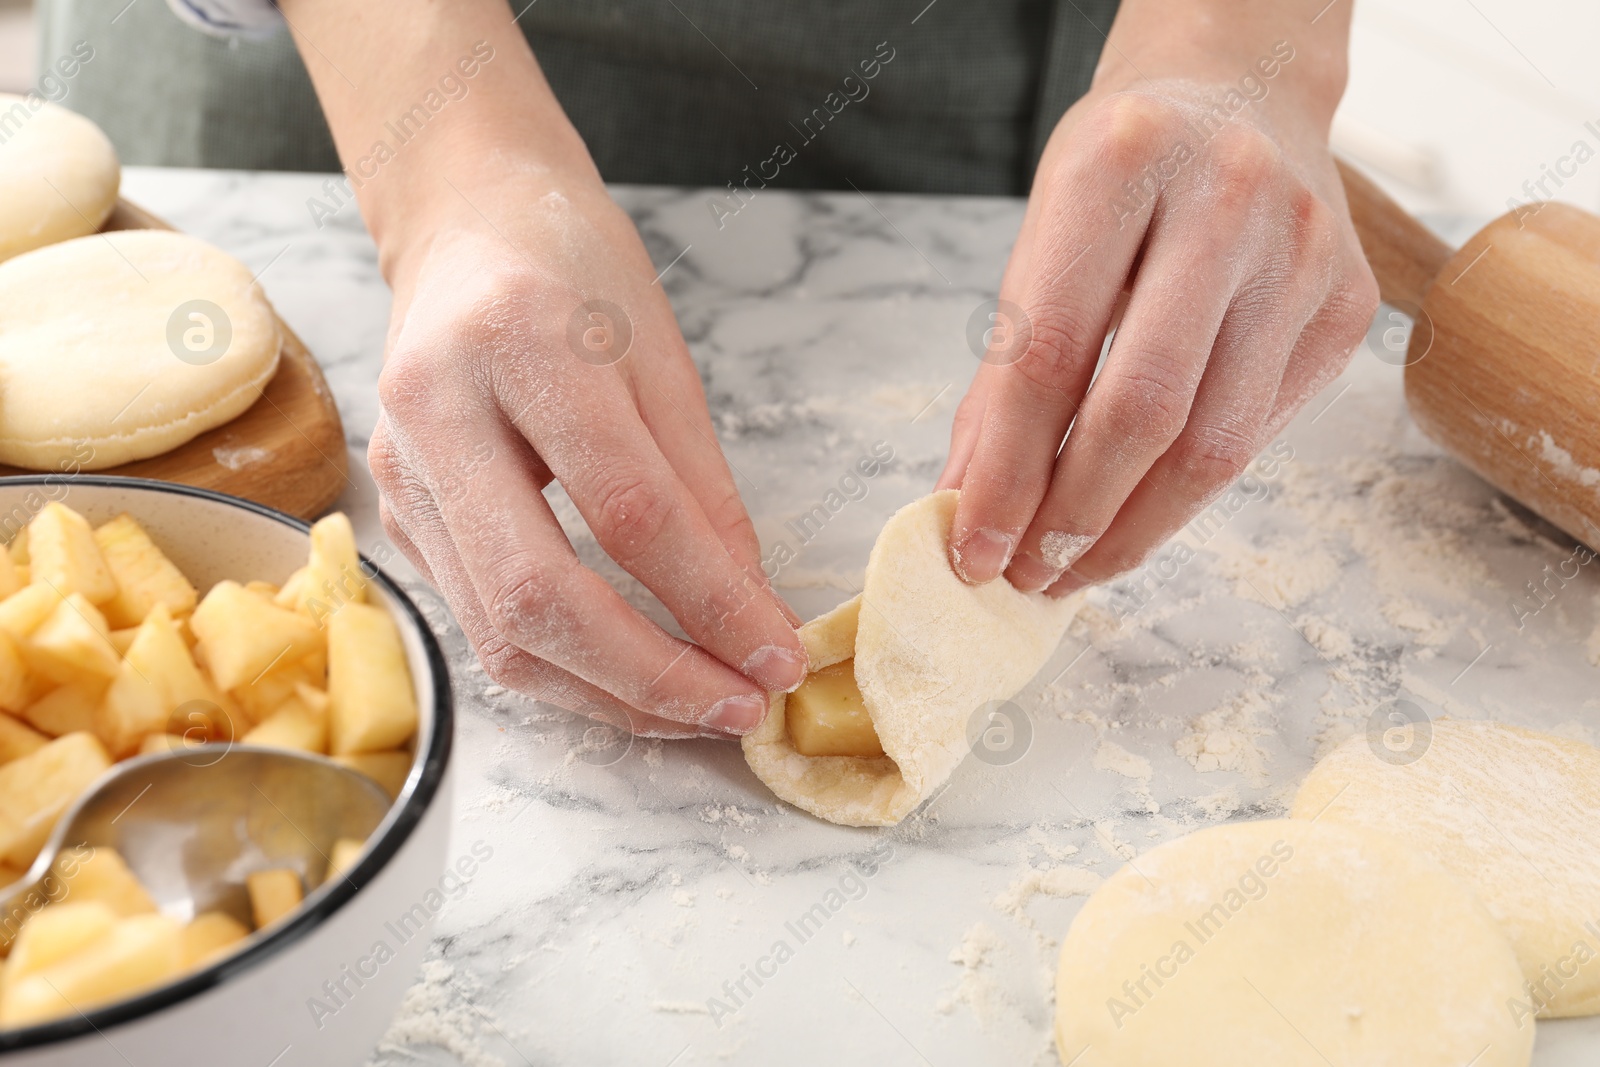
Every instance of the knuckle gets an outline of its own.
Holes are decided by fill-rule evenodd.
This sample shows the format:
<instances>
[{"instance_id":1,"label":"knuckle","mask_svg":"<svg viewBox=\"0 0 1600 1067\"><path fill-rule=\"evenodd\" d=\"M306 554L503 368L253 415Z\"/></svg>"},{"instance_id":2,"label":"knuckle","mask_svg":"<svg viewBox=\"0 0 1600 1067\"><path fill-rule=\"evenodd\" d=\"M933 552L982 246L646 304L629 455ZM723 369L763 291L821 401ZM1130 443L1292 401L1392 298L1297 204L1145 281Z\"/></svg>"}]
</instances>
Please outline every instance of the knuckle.
<instances>
[{"instance_id":1,"label":"knuckle","mask_svg":"<svg viewBox=\"0 0 1600 1067\"><path fill-rule=\"evenodd\" d=\"M407 419L426 407L430 397L438 392L437 370L429 368L425 360L397 350L388 358L379 374L377 391L383 410L402 420Z\"/></svg>"},{"instance_id":2,"label":"knuckle","mask_svg":"<svg viewBox=\"0 0 1600 1067\"><path fill-rule=\"evenodd\" d=\"M1118 174L1140 170L1154 154L1163 152L1169 147L1165 142L1172 125L1172 113L1167 105L1148 95L1135 92L1121 92L1108 97L1097 115L1096 146L1094 164Z\"/></svg>"},{"instance_id":3,"label":"knuckle","mask_svg":"<svg viewBox=\"0 0 1600 1067\"><path fill-rule=\"evenodd\" d=\"M1167 357L1145 356L1135 361L1136 366L1120 375L1113 383L1104 414L1107 430L1117 438L1135 442L1170 442L1176 438L1187 416L1194 392L1186 387L1190 372Z\"/></svg>"},{"instance_id":4,"label":"knuckle","mask_svg":"<svg viewBox=\"0 0 1600 1067\"><path fill-rule=\"evenodd\" d=\"M560 578L548 569L534 564L526 564L495 585L484 604L485 613L496 634L520 647L537 650L547 639L552 630L559 627L558 616L562 599Z\"/></svg>"},{"instance_id":5,"label":"knuckle","mask_svg":"<svg viewBox=\"0 0 1600 1067\"><path fill-rule=\"evenodd\" d=\"M622 564L648 550L661 536L670 520L673 504L667 493L641 471L618 472L600 481L592 495L595 533L609 554Z\"/></svg>"},{"instance_id":6,"label":"knuckle","mask_svg":"<svg viewBox=\"0 0 1600 1067\"><path fill-rule=\"evenodd\" d=\"M1068 309L1062 308L1030 314L1030 338L1028 347L1015 366L1018 372L1040 389L1054 391L1067 389L1082 372L1091 331L1083 324L1085 320Z\"/></svg>"},{"instance_id":7,"label":"knuckle","mask_svg":"<svg viewBox=\"0 0 1600 1067\"><path fill-rule=\"evenodd\" d=\"M1222 206L1243 208L1258 200L1276 178L1281 166L1281 154L1276 144L1266 135L1253 127L1235 123L1224 127L1215 137L1211 153L1211 164L1217 178L1213 194Z\"/></svg>"},{"instance_id":8,"label":"knuckle","mask_svg":"<svg viewBox=\"0 0 1600 1067\"><path fill-rule=\"evenodd\" d=\"M1221 423L1212 423L1183 434L1175 444L1173 458L1178 478L1209 490L1230 484L1246 469L1256 453L1255 437L1239 427Z\"/></svg>"}]
</instances>

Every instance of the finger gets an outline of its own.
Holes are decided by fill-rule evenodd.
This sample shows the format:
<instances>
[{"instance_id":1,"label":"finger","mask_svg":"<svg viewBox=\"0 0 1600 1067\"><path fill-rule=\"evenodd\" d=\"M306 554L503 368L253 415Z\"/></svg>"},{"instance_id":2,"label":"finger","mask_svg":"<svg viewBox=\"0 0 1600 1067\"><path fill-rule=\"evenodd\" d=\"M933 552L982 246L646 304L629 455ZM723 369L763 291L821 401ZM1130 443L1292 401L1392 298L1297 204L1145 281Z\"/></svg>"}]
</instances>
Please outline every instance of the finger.
<instances>
[{"instance_id":1,"label":"finger","mask_svg":"<svg viewBox=\"0 0 1600 1067\"><path fill-rule=\"evenodd\" d=\"M733 560L744 572L743 588L752 597L762 596L779 609L791 627L799 627L800 620L772 588L764 570L759 539L740 495L737 477L749 488L755 488L747 475L735 471L717 441L708 411L705 396L686 349L680 351L681 359L666 360L660 383L651 374L634 379L641 418L662 453L700 504L702 511Z\"/></svg>"},{"instance_id":2,"label":"finger","mask_svg":"<svg viewBox=\"0 0 1600 1067\"><path fill-rule=\"evenodd\" d=\"M958 406L953 419L950 449L946 464L936 485L936 490L958 488L962 486L976 446L993 379L988 366L981 366Z\"/></svg>"},{"instance_id":3,"label":"finger","mask_svg":"<svg viewBox=\"0 0 1600 1067\"><path fill-rule=\"evenodd\" d=\"M467 589L455 588L430 552L430 559L452 605L474 598L483 608L489 629L513 645L572 674L637 709L659 717L734 733L749 732L764 718L768 700L754 684L702 650L670 636L626 603L603 579L580 564L534 478L530 449L486 402L450 394L422 359L397 373L394 362L385 370L384 403L390 414L388 441L400 457L400 471L418 470L435 453L417 446L415 435L425 433L432 442L462 440L475 432L491 443L490 458L467 472L467 491L437 503L446 536L459 553ZM393 504L395 494L379 481Z\"/></svg>"},{"instance_id":4,"label":"finger","mask_svg":"<svg viewBox=\"0 0 1600 1067\"><path fill-rule=\"evenodd\" d=\"M572 358L569 366L555 369L555 377L574 379L567 388L509 380L506 412L562 483L605 552L657 596L693 640L716 657L771 690L790 690L804 679L807 663L795 631L773 602L728 552L693 494L662 453L613 367L594 367Z\"/></svg>"},{"instance_id":5,"label":"finger","mask_svg":"<svg viewBox=\"0 0 1600 1067\"><path fill-rule=\"evenodd\" d=\"M1050 575L1049 592L1059 596L1135 568L1243 473L1265 440L1265 422L1297 337L1324 294L1320 284L1305 290L1297 301L1285 299L1277 286L1265 285L1235 301L1219 333L1184 429L1133 490L1108 527L1081 558ZM1058 520L1041 512L1042 526Z\"/></svg>"},{"instance_id":6,"label":"finger","mask_svg":"<svg viewBox=\"0 0 1600 1067\"><path fill-rule=\"evenodd\" d=\"M1058 447L1073 423L1093 374L1124 281L1129 275L1146 235L1147 211L1121 218L1110 207L1122 182L1131 179L1165 143L1165 124L1141 98L1129 97L1082 123L1083 137L1064 150L1053 174L1039 176L1034 233L1026 246L1027 270L1009 270L1002 297L1020 306L1031 339L1016 362L979 372L992 378L972 456L966 467L951 539L951 564L968 582L987 582L1003 572L1050 485Z\"/></svg>"},{"instance_id":7,"label":"finger","mask_svg":"<svg viewBox=\"0 0 1600 1067\"><path fill-rule=\"evenodd\" d=\"M643 713L626 705L608 693L506 642L492 627L475 596L467 596L451 607L487 675L497 684L540 700L642 736L672 738L726 735ZM384 499L380 499L380 517L390 538L437 589L433 565ZM427 538L440 573L449 576L452 586L471 588L456 550L439 522L418 524L436 532Z\"/></svg>"}]
</instances>

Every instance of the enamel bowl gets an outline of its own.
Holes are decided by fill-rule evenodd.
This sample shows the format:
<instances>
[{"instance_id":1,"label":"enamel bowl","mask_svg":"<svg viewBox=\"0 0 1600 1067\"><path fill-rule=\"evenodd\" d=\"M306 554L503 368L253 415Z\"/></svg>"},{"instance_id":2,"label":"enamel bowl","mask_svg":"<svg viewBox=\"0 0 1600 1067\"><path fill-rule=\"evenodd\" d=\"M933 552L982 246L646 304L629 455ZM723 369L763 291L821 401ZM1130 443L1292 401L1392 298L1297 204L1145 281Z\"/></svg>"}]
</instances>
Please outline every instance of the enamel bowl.
<instances>
[{"instance_id":1,"label":"enamel bowl","mask_svg":"<svg viewBox=\"0 0 1600 1067\"><path fill-rule=\"evenodd\" d=\"M42 1025L0 1032L0 1052L7 1067L144 1067L314 1067L363 1063L376 1045L421 965L433 915L442 904L441 882L459 876L445 870L451 799L446 778L454 720L444 657L414 603L380 570L369 587L373 601L387 608L398 624L409 661L421 714L413 765L403 789L348 876L313 890L294 918L253 936L233 955L134 998ZM150 480L83 475L0 478L0 540L8 541L50 500L66 503L97 525L126 510L202 591L221 578L283 580L308 557L308 525L264 506L215 492Z\"/></svg>"}]
</instances>

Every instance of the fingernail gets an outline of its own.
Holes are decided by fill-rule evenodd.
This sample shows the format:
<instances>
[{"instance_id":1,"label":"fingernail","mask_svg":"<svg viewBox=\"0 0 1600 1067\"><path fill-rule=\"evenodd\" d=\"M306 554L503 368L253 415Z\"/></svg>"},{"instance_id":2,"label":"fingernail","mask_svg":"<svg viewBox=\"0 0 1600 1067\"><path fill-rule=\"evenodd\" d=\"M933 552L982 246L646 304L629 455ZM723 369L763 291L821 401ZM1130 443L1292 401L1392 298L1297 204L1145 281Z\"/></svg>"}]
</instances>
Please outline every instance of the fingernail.
<instances>
[{"instance_id":1,"label":"fingernail","mask_svg":"<svg viewBox=\"0 0 1600 1067\"><path fill-rule=\"evenodd\" d=\"M1063 531L1051 531L1043 534L1040 546L1043 560L1058 571L1068 569L1081 558L1095 542L1097 538L1090 534L1076 534Z\"/></svg>"},{"instance_id":2,"label":"fingernail","mask_svg":"<svg viewBox=\"0 0 1600 1067\"><path fill-rule=\"evenodd\" d=\"M801 656L790 650L774 645L767 645L758 649L747 658L740 670L768 691L791 691L804 681L807 671L807 664Z\"/></svg>"},{"instance_id":3,"label":"fingernail","mask_svg":"<svg viewBox=\"0 0 1600 1067\"><path fill-rule=\"evenodd\" d=\"M702 722L702 726L737 735L746 734L760 725L765 716L768 705L766 700L760 697L747 695L727 698L717 703Z\"/></svg>"},{"instance_id":4,"label":"fingernail","mask_svg":"<svg viewBox=\"0 0 1600 1067\"><path fill-rule=\"evenodd\" d=\"M959 576L969 583L982 584L993 580L1003 572L1015 546L1015 538L995 530L985 528L972 531L954 549L952 563Z\"/></svg>"},{"instance_id":5,"label":"fingernail","mask_svg":"<svg viewBox=\"0 0 1600 1067\"><path fill-rule=\"evenodd\" d=\"M1006 573L1013 585L1018 589L1025 592L1037 592L1050 586L1061 573L1061 568L1053 568L1040 561L1027 552L1020 552L1013 558Z\"/></svg>"},{"instance_id":6,"label":"fingernail","mask_svg":"<svg viewBox=\"0 0 1600 1067\"><path fill-rule=\"evenodd\" d=\"M1073 593L1090 585L1090 581L1068 571L1046 590L1047 595L1059 598Z\"/></svg>"}]
</instances>

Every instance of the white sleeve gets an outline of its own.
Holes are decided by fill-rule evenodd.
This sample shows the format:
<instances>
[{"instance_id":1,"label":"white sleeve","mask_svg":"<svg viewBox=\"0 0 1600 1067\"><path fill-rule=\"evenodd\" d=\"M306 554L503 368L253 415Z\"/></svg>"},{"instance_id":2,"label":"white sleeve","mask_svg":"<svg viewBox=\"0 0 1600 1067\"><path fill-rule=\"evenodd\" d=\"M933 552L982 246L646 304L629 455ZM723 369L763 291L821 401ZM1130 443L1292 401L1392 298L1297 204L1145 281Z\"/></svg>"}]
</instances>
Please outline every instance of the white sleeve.
<instances>
[{"instance_id":1,"label":"white sleeve","mask_svg":"<svg viewBox=\"0 0 1600 1067\"><path fill-rule=\"evenodd\" d=\"M167 0L169 8L185 23L210 35L222 37L266 37L276 32L284 23L274 0Z\"/></svg>"}]
</instances>

